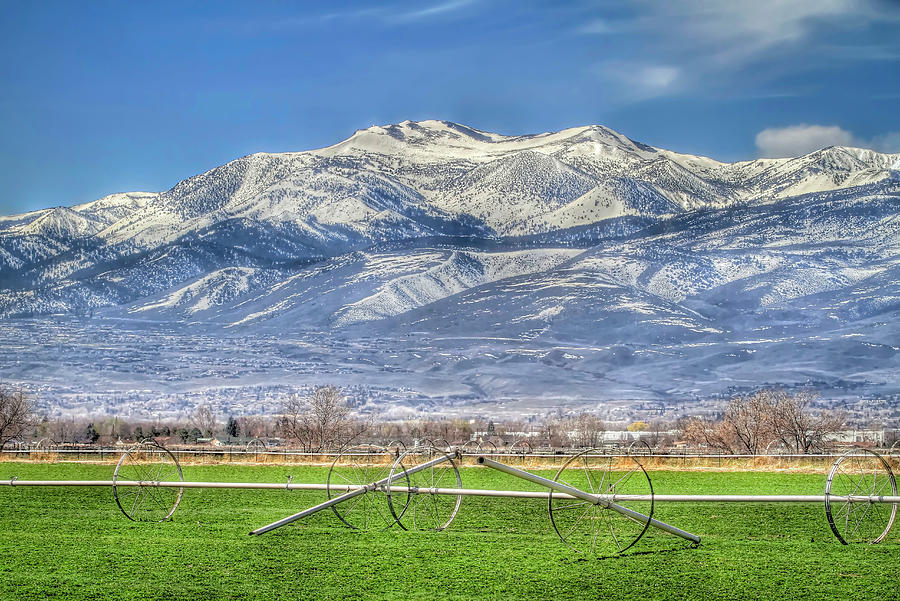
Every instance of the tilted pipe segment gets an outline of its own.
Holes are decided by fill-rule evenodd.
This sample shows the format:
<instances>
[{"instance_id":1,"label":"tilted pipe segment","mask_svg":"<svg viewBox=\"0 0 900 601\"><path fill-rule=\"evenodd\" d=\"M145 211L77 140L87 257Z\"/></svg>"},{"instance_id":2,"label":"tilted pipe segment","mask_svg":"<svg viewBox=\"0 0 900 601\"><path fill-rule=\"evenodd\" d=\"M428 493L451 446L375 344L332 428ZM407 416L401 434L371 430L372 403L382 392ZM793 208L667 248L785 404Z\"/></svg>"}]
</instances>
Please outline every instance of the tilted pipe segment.
<instances>
[{"instance_id":1,"label":"tilted pipe segment","mask_svg":"<svg viewBox=\"0 0 900 601\"><path fill-rule=\"evenodd\" d=\"M619 505L613 501L614 495L597 495L585 492L580 490L485 457L481 456L477 458L477 463L540 485L551 489L605 508L624 516L640 524L647 524L696 544L700 542L700 537L648 516Z\"/></svg>"},{"instance_id":2,"label":"tilted pipe segment","mask_svg":"<svg viewBox=\"0 0 900 601\"><path fill-rule=\"evenodd\" d=\"M250 532L249 535L260 535L288 524L363 494L391 485L394 480L425 470L431 467L450 460L457 455L455 451L451 454L443 454L437 457L396 474L347 492L334 498Z\"/></svg>"}]
</instances>

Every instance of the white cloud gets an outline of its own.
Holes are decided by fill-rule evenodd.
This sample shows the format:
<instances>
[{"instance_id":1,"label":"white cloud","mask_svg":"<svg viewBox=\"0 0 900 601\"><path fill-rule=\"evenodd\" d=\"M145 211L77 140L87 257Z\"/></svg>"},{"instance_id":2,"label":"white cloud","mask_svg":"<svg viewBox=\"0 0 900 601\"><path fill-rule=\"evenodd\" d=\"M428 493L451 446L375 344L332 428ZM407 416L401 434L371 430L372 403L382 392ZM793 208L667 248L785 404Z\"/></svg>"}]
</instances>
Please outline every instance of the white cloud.
<instances>
[{"instance_id":1,"label":"white cloud","mask_svg":"<svg viewBox=\"0 0 900 601\"><path fill-rule=\"evenodd\" d=\"M441 17L446 17L470 6L476 5L477 0L451 0L424 6L420 3L410 10L406 5L394 5L387 3L382 3L372 7L323 13L314 13L292 18L280 17L276 19L266 18L243 20L238 24L218 21L213 21L218 28L227 27L246 34L255 35L265 34L272 31L281 32L320 26L326 24L340 24L354 22L372 22L387 26L397 26L410 25L430 19L435 20Z\"/></svg>"},{"instance_id":2,"label":"white cloud","mask_svg":"<svg viewBox=\"0 0 900 601\"><path fill-rule=\"evenodd\" d=\"M818 63L837 55L843 60L869 61L876 55L887 61L896 52L895 48L850 46L843 54L840 32L863 31L868 27L900 22L898 6L871 0L684 0L666 2L657 0L629 0L634 16L615 19L595 20L574 28L574 33L627 34L626 40L640 41L627 57L635 69L642 65L649 69L662 62L678 69L678 85L657 85L657 95L704 92L707 96L716 93L734 94L745 88L765 87L767 81L781 80L797 66L797 60ZM616 50L607 48L608 69L601 69L601 74L610 74L609 83L616 86L630 85L635 77L621 77L614 63L623 59L615 56ZM634 98L623 89L622 98Z\"/></svg>"},{"instance_id":3,"label":"white cloud","mask_svg":"<svg viewBox=\"0 0 900 601\"><path fill-rule=\"evenodd\" d=\"M601 19L596 19L577 28L577 32L581 34L607 34L615 32L614 28L605 20Z\"/></svg>"},{"instance_id":4,"label":"white cloud","mask_svg":"<svg viewBox=\"0 0 900 601\"><path fill-rule=\"evenodd\" d=\"M677 68L669 66L645 66L638 70L636 74L636 80L647 89L666 89L672 86L678 78L679 72Z\"/></svg>"},{"instance_id":5,"label":"white cloud","mask_svg":"<svg viewBox=\"0 0 900 601\"><path fill-rule=\"evenodd\" d=\"M681 72L679 68L670 65L642 64L626 61L608 61L599 65L599 70L604 77L614 82L622 95L633 100L650 98L668 93L680 85Z\"/></svg>"},{"instance_id":6,"label":"white cloud","mask_svg":"<svg viewBox=\"0 0 900 601\"><path fill-rule=\"evenodd\" d=\"M725 2L714 0L684 0L662 3L642 0L641 4L647 7L650 13L644 21L645 26L681 43L700 49L704 48L710 59L725 65L742 64L757 55L775 47L803 42L824 22L837 19L869 22L877 19L878 15L866 8L867 3L856 0L732 0Z\"/></svg>"},{"instance_id":7,"label":"white cloud","mask_svg":"<svg viewBox=\"0 0 900 601\"><path fill-rule=\"evenodd\" d=\"M878 135L872 138L871 143L872 148L881 152L890 153L900 153L900 132L891 132L884 134Z\"/></svg>"},{"instance_id":8,"label":"white cloud","mask_svg":"<svg viewBox=\"0 0 900 601\"><path fill-rule=\"evenodd\" d=\"M389 20L397 22L407 22L420 20L438 16L447 13L458 10L472 4L475 0L454 0L411 11L397 13L388 18Z\"/></svg>"},{"instance_id":9,"label":"white cloud","mask_svg":"<svg viewBox=\"0 0 900 601\"><path fill-rule=\"evenodd\" d=\"M802 124L779 128L767 128L757 134L755 141L760 157L775 158L800 156L825 147L835 145L845 146L852 145L854 140L853 134L837 126L827 126Z\"/></svg>"},{"instance_id":10,"label":"white cloud","mask_svg":"<svg viewBox=\"0 0 900 601\"><path fill-rule=\"evenodd\" d=\"M838 126L831 126L801 124L778 128L767 128L757 134L755 140L759 156L769 158L796 157L830 146L849 146L867 148L886 153L900 152L900 132L891 132L879 135L867 140L856 136L851 132Z\"/></svg>"}]
</instances>

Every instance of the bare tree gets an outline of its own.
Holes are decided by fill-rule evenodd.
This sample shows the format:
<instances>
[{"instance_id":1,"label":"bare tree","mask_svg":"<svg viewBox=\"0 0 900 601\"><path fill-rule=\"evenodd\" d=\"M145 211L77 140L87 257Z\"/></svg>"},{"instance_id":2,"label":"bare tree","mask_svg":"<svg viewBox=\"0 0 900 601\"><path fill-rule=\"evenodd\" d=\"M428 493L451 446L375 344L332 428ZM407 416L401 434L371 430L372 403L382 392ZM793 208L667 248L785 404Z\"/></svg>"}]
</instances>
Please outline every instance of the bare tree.
<instances>
[{"instance_id":1,"label":"bare tree","mask_svg":"<svg viewBox=\"0 0 900 601\"><path fill-rule=\"evenodd\" d=\"M581 412L576 416L567 421L568 430L567 433L569 441L572 446L584 448L599 446L602 442L605 425L601 419L595 415L585 412Z\"/></svg>"},{"instance_id":2,"label":"bare tree","mask_svg":"<svg viewBox=\"0 0 900 601\"><path fill-rule=\"evenodd\" d=\"M843 429L845 425L845 419L842 414L830 411L813 411L811 406L816 397L813 393L803 391L792 396L783 392L772 392L775 399L771 420L775 437L795 453L808 453L813 450L819 450L823 448L828 436Z\"/></svg>"},{"instance_id":3,"label":"bare tree","mask_svg":"<svg viewBox=\"0 0 900 601\"><path fill-rule=\"evenodd\" d=\"M729 454L735 453L735 436L732 428L723 421L716 422L695 418L684 424L683 433L685 440L697 445L702 445L710 449Z\"/></svg>"},{"instance_id":4,"label":"bare tree","mask_svg":"<svg viewBox=\"0 0 900 601\"><path fill-rule=\"evenodd\" d=\"M747 397L736 397L731 400L725 413L724 420L733 433L738 445L738 451L756 455L767 446L774 436L772 418L775 408L775 401L772 391L764 390Z\"/></svg>"},{"instance_id":5,"label":"bare tree","mask_svg":"<svg viewBox=\"0 0 900 601\"><path fill-rule=\"evenodd\" d=\"M845 419L841 414L827 411L813 411L812 404L816 397L810 392L801 392L794 395L778 390L762 390L749 396L732 398L722 420L715 422L692 418L683 429L686 440L728 453L745 453L758 454L773 441L780 441L787 448L797 453L805 453L823 447L828 436L844 428Z\"/></svg>"},{"instance_id":6,"label":"bare tree","mask_svg":"<svg viewBox=\"0 0 900 601\"><path fill-rule=\"evenodd\" d=\"M204 404L197 407L191 416L189 420L191 427L195 428L201 432L202 436L206 437L210 437L214 435L217 428L216 416L209 405Z\"/></svg>"},{"instance_id":7,"label":"bare tree","mask_svg":"<svg viewBox=\"0 0 900 601\"><path fill-rule=\"evenodd\" d=\"M0 387L0 449L8 442L24 435L27 430L36 424L33 403L30 397L20 390L10 390Z\"/></svg>"},{"instance_id":8,"label":"bare tree","mask_svg":"<svg viewBox=\"0 0 900 601\"><path fill-rule=\"evenodd\" d=\"M353 438L357 437L369 427L365 421L349 419L351 409L340 389L332 386L319 386L308 397L302 398L296 395L290 395L283 404L279 425L284 436L289 439L299 442L306 451L317 451L336 446L342 436Z\"/></svg>"},{"instance_id":9,"label":"bare tree","mask_svg":"<svg viewBox=\"0 0 900 601\"><path fill-rule=\"evenodd\" d=\"M238 417L237 421L241 432L246 436L259 438L269 435L271 423L269 419L259 415L247 416Z\"/></svg>"}]
</instances>

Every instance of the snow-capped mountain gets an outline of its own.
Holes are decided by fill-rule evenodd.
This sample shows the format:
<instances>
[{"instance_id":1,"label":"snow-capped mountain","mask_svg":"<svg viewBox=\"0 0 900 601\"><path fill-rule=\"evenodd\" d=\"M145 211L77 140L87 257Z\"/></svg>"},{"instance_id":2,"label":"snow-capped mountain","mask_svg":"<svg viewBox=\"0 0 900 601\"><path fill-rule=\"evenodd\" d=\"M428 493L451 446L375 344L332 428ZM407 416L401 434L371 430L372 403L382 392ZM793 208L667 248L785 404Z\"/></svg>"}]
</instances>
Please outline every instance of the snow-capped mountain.
<instances>
[{"instance_id":1,"label":"snow-capped mountain","mask_svg":"<svg viewBox=\"0 0 900 601\"><path fill-rule=\"evenodd\" d=\"M574 344L583 349L564 361L574 391L611 377L618 395L637 386L647 361L670 369L671 391L714 391L738 383L751 385L761 365L773 367L778 382L862 380L900 393L900 378L879 375L897 364L900 259L900 156L834 146L802 157L727 163L650 147L599 125L528 136L504 136L442 121L407 122L362 130L334 146L307 152L249 155L183 181L165 192L116 194L89 203L0 218L0 327L51 314L210 327L221 336L328 331L343 335L485 337L553 348ZM469 382L481 395L509 393L509 378L483 375L497 368L476 361L433 372ZM870 363L840 366L839 358L863 342L881 349ZM687 361L677 359L690 346L716 348L707 360L697 351ZM793 364L775 358L792 341L810 352L792 351ZM413 361L402 368L416 373L434 368ZM0 377L16 380L18 372L0 370ZM531 365L518 355L509 366Z\"/></svg>"}]
</instances>

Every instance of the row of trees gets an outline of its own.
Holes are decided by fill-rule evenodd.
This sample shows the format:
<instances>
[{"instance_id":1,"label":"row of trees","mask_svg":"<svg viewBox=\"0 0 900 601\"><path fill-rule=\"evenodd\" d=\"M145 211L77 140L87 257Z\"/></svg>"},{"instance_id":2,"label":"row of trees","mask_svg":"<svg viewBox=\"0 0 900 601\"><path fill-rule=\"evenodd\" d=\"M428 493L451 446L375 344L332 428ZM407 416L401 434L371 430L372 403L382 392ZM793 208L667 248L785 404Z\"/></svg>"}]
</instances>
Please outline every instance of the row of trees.
<instances>
[{"instance_id":1,"label":"row of trees","mask_svg":"<svg viewBox=\"0 0 900 601\"><path fill-rule=\"evenodd\" d=\"M342 390L331 385L315 388L308 396L290 395L284 402L279 416L230 416L223 425L208 405L199 406L187 419L176 422L147 422L129 423L112 417L97 421L68 419L51 421L36 419L32 400L21 391L0 388L0 446L13 439L46 438L55 442L112 443L118 440L138 440L149 437L168 437L184 444L212 437L232 439L279 436L295 447L310 451L336 448L348 442L374 440L442 439L452 443L479 437L488 440L499 437L514 438L533 431L534 425L513 421L500 424L490 422L477 431L469 420L444 419L385 422L356 416ZM719 452L758 454L775 445L781 450L802 453L820 450L830 435L844 428L845 420L840 413L814 409L814 395L804 392L792 395L782 391L766 390L732 399L720 420L692 418L673 424L635 422L628 426L655 446L675 442L675 438L664 430L676 430L685 441ZM589 447L602 445L606 424L595 415L584 412L573 415L559 415L540 424L535 443L557 447Z\"/></svg>"},{"instance_id":2,"label":"row of trees","mask_svg":"<svg viewBox=\"0 0 900 601\"><path fill-rule=\"evenodd\" d=\"M845 417L837 412L813 409L815 394L803 392L792 395L780 390L764 390L751 395L732 398L721 420L690 419L684 427L684 439L720 452L734 454L739 453L758 454L775 445L788 452L801 453L823 450L829 436L845 428Z\"/></svg>"}]
</instances>

